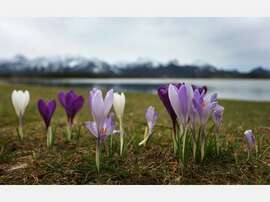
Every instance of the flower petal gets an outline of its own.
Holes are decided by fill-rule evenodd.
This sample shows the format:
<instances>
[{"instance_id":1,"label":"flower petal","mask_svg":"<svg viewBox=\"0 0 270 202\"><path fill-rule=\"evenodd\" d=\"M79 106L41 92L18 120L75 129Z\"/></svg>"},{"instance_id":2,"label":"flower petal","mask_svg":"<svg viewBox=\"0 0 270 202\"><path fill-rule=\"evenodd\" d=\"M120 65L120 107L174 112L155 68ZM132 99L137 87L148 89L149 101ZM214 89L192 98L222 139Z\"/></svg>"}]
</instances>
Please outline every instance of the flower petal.
<instances>
[{"instance_id":1,"label":"flower petal","mask_svg":"<svg viewBox=\"0 0 270 202\"><path fill-rule=\"evenodd\" d=\"M178 89L174 86L171 84L170 83L168 90L168 94L171 105L175 113L180 120L180 121L182 120L181 111L179 99L178 93Z\"/></svg>"},{"instance_id":2,"label":"flower petal","mask_svg":"<svg viewBox=\"0 0 270 202\"><path fill-rule=\"evenodd\" d=\"M187 123L189 114L189 108L187 88L186 85L182 85L178 91L178 96L180 107L180 112L182 119L182 123L185 125Z\"/></svg>"},{"instance_id":3,"label":"flower petal","mask_svg":"<svg viewBox=\"0 0 270 202\"><path fill-rule=\"evenodd\" d=\"M24 103L23 110L22 114L24 114L25 110L29 103L30 99L30 94L28 90L25 90L24 93Z\"/></svg>"},{"instance_id":4,"label":"flower petal","mask_svg":"<svg viewBox=\"0 0 270 202\"><path fill-rule=\"evenodd\" d=\"M104 102L102 96L102 92L99 90L93 95L92 100L92 111L95 121L96 121L98 130L100 130L103 126L106 115L105 114L105 107Z\"/></svg>"},{"instance_id":5,"label":"flower petal","mask_svg":"<svg viewBox=\"0 0 270 202\"><path fill-rule=\"evenodd\" d=\"M125 97L124 93L121 93L121 95L117 93L114 93L113 104L114 109L116 114L119 119L121 119L123 117L125 105Z\"/></svg>"},{"instance_id":6,"label":"flower petal","mask_svg":"<svg viewBox=\"0 0 270 202\"><path fill-rule=\"evenodd\" d=\"M84 100L85 99L81 96L80 96L76 97L76 98L73 102L73 107L75 111L75 114L79 112L83 106Z\"/></svg>"},{"instance_id":7,"label":"flower petal","mask_svg":"<svg viewBox=\"0 0 270 202\"><path fill-rule=\"evenodd\" d=\"M65 108L66 104L65 99L65 92L61 91L63 92L58 93L58 98L61 105Z\"/></svg>"},{"instance_id":8,"label":"flower petal","mask_svg":"<svg viewBox=\"0 0 270 202\"><path fill-rule=\"evenodd\" d=\"M13 106L14 106L15 111L18 117L20 116L20 112L18 104L18 95L17 97L18 94L16 90L13 90L11 97Z\"/></svg>"},{"instance_id":9,"label":"flower petal","mask_svg":"<svg viewBox=\"0 0 270 202\"><path fill-rule=\"evenodd\" d=\"M106 117L110 111L113 104L113 100L114 96L113 89L109 90L106 94L106 95L104 99L105 111L104 110Z\"/></svg>"},{"instance_id":10,"label":"flower petal","mask_svg":"<svg viewBox=\"0 0 270 202\"><path fill-rule=\"evenodd\" d=\"M92 106L92 102L93 98L98 91L98 89L96 88L94 88L90 91L88 99L90 110L91 112L93 108ZM92 114L93 116L93 113Z\"/></svg>"},{"instance_id":11,"label":"flower petal","mask_svg":"<svg viewBox=\"0 0 270 202\"><path fill-rule=\"evenodd\" d=\"M48 105L45 101L41 99L39 100L38 101L38 108L41 115L44 121L47 128L49 127L52 116L56 108L56 104L55 100L52 100L48 102Z\"/></svg>"},{"instance_id":12,"label":"flower petal","mask_svg":"<svg viewBox=\"0 0 270 202\"><path fill-rule=\"evenodd\" d=\"M148 133L150 134L148 135L152 134L152 131L156 122L158 114L155 110L155 108L153 106L149 106L146 111L146 114L145 115L149 129Z\"/></svg>"},{"instance_id":13,"label":"flower petal","mask_svg":"<svg viewBox=\"0 0 270 202\"><path fill-rule=\"evenodd\" d=\"M246 130L244 133L245 136L248 142L248 147L250 151L254 146L255 146L256 142L255 138L253 134L252 130Z\"/></svg>"},{"instance_id":14,"label":"flower petal","mask_svg":"<svg viewBox=\"0 0 270 202\"><path fill-rule=\"evenodd\" d=\"M91 133L93 135L97 138L98 138L98 132L96 122L92 121L87 121L89 122L85 122L85 125L86 127Z\"/></svg>"}]
</instances>

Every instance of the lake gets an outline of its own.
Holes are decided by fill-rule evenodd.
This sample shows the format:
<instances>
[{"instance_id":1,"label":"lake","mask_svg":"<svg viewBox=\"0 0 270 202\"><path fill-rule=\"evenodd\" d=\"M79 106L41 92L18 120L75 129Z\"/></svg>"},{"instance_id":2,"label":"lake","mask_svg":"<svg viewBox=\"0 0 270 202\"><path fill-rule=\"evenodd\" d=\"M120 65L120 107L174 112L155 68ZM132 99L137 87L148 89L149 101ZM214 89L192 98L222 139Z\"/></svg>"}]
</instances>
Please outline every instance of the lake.
<instances>
[{"instance_id":1,"label":"lake","mask_svg":"<svg viewBox=\"0 0 270 202\"><path fill-rule=\"evenodd\" d=\"M24 80L23 83L44 85L51 86L57 86L84 87L91 88L96 87L106 89L113 88L115 91L144 92L156 93L156 89L162 84L170 83L187 82L197 85L206 85L210 93L213 92L217 92L220 98L227 99L243 100L264 101L270 101L270 80L264 79L265 80L247 79L177 79L151 78L137 79L131 78L133 79L92 79L70 78L68 79L38 79Z\"/></svg>"}]
</instances>

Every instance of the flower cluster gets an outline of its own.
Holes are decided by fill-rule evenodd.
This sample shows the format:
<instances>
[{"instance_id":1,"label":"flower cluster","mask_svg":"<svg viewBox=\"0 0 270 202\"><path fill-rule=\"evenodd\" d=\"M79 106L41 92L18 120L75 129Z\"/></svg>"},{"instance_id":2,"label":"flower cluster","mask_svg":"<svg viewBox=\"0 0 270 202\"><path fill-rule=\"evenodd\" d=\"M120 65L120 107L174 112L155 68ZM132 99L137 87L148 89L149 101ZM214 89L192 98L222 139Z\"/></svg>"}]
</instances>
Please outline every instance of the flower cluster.
<instances>
[{"instance_id":1,"label":"flower cluster","mask_svg":"<svg viewBox=\"0 0 270 202\"><path fill-rule=\"evenodd\" d=\"M177 84L173 84L165 85L161 86L158 90L158 94L160 98L168 112L170 116L172 121L173 131L172 140L173 138L174 153L178 156L184 166L188 159L188 153L190 153L190 147L192 150L194 160L198 160L203 161L205 156L205 148L208 144L207 140L211 139L210 138L210 134L206 131L209 121L210 117L212 117L215 124L215 139L217 139L217 134L218 134L222 119L222 116L224 108L218 104L217 98L217 94L206 95L207 89L206 87L201 87L193 86L187 83L181 83Z\"/></svg>"},{"instance_id":2,"label":"flower cluster","mask_svg":"<svg viewBox=\"0 0 270 202\"><path fill-rule=\"evenodd\" d=\"M178 156L182 165L185 165L189 158L189 154L193 153L193 157L195 161L203 161L213 139L215 140L215 150L218 154L219 149L218 136L222 120L224 108L218 104L217 98L217 94L206 95L207 89L205 86L199 87L185 83L162 85L158 90L158 94L170 116L172 121L172 135L174 154ZM100 89L93 88L89 93L88 102L92 119L84 123L90 134L96 138L96 166L99 173L100 167L100 155L102 150L102 146L109 136L111 137L111 144L110 146L111 152L113 147L113 135L119 134L119 153L122 157L125 148L124 143L125 134L124 125L124 116L126 100L124 93L116 93L112 89L107 92L104 97ZM70 142L73 138L73 125L77 124L74 120L76 115L82 108L84 104L84 97L72 91L58 93L58 99L66 114L67 130L67 138ZM46 102L44 99L38 99L37 106L40 114L43 120L47 134L47 144L48 148L52 148L54 144L55 135L52 129L51 120L56 109L57 105L56 100L53 99ZM21 140L23 138L22 119L26 108L30 100L30 95L28 91L16 91L14 90L12 94L12 102L19 120L18 134ZM144 135L139 144L145 146L154 132L154 128L159 114L154 106L149 106L145 111L146 125ZM249 143L249 151L254 143L251 134L245 133ZM114 121L112 109L113 107L118 123ZM210 118L214 124L210 131L209 127Z\"/></svg>"}]
</instances>

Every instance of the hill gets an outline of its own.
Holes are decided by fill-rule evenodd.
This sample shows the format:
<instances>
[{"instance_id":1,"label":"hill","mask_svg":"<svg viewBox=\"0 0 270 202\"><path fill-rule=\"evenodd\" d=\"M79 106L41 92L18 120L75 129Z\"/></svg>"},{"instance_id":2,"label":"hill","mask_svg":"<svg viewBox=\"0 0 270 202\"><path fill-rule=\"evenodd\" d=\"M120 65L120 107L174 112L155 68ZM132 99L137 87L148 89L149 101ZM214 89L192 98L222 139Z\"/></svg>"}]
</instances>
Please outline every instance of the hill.
<instances>
[{"instance_id":1,"label":"hill","mask_svg":"<svg viewBox=\"0 0 270 202\"><path fill-rule=\"evenodd\" d=\"M168 77L189 78L270 78L270 70L262 67L256 67L247 73L243 73L236 70L223 70L209 64L201 65L191 65L181 64L176 60L172 60L167 63L157 63L147 60L141 60L131 63L110 64L104 61L97 59L90 59L82 57L67 57L63 58L59 57L40 57L32 59L29 59L22 55L18 55L11 59L4 59L0 60L0 76L3 77L74 77L127 77L134 77L138 78L145 77L164 78Z\"/></svg>"}]
</instances>

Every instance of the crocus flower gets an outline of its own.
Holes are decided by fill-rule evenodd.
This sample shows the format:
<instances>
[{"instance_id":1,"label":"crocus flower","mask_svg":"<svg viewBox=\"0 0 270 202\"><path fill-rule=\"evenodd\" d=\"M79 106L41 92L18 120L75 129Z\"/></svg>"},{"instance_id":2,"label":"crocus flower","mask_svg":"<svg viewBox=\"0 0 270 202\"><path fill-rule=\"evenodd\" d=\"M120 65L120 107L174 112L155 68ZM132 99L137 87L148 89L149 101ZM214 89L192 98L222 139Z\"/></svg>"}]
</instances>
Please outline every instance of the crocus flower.
<instances>
[{"instance_id":1,"label":"crocus flower","mask_svg":"<svg viewBox=\"0 0 270 202\"><path fill-rule=\"evenodd\" d=\"M258 149L258 148L256 144L256 140L254 135L253 134L252 130L246 130L244 133L245 136L248 144L247 145L247 151L248 155L247 160L249 160L251 152L255 147L255 151L257 155Z\"/></svg>"},{"instance_id":2,"label":"crocus flower","mask_svg":"<svg viewBox=\"0 0 270 202\"><path fill-rule=\"evenodd\" d=\"M200 124L203 128L205 126L207 122L213 111L217 105L217 94L214 94L210 96L205 96L205 95L203 92L202 94L197 90L194 91L193 105L193 109L196 113L198 116Z\"/></svg>"},{"instance_id":3,"label":"crocus flower","mask_svg":"<svg viewBox=\"0 0 270 202\"><path fill-rule=\"evenodd\" d=\"M98 92L96 91L101 91L96 88L93 88L89 93L88 102L90 110L90 114L91 112L93 116L92 109L93 109L92 104L92 100L93 96Z\"/></svg>"},{"instance_id":4,"label":"crocus flower","mask_svg":"<svg viewBox=\"0 0 270 202\"><path fill-rule=\"evenodd\" d=\"M102 128L99 123L102 125L105 119L108 115L112 107L113 103L113 91L112 89L107 92L105 97L103 101L101 90L94 88L89 94L89 104L90 110L92 113L93 118L95 119L98 125L98 127L100 127Z\"/></svg>"},{"instance_id":5,"label":"crocus flower","mask_svg":"<svg viewBox=\"0 0 270 202\"><path fill-rule=\"evenodd\" d=\"M194 92L197 88L200 94L202 94L202 93L206 94L207 92L207 87L205 86L199 86L191 84L193 85L191 85Z\"/></svg>"},{"instance_id":6,"label":"crocus flower","mask_svg":"<svg viewBox=\"0 0 270 202\"><path fill-rule=\"evenodd\" d=\"M177 116L171 104L169 97L168 91L169 85L161 85L158 89L157 91L160 98L160 99L164 105L171 118L173 124L173 128L175 132L176 123L176 120ZM207 91L207 87L205 86L201 86L191 85L191 86L194 92L197 88L200 93L206 93ZM177 84L169 84L174 86L178 89L185 83L179 83Z\"/></svg>"},{"instance_id":7,"label":"crocus flower","mask_svg":"<svg viewBox=\"0 0 270 202\"><path fill-rule=\"evenodd\" d=\"M11 97L13 106L14 106L15 111L19 119L18 134L21 140L22 138L23 140L23 135L22 122L24 113L26 108L29 103L30 99L30 95L28 91L26 89L24 92L20 90L19 91L15 90L13 90Z\"/></svg>"},{"instance_id":8,"label":"crocus flower","mask_svg":"<svg viewBox=\"0 0 270 202\"><path fill-rule=\"evenodd\" d=\"M215 128L216 132L218 132L221 125L222 119L223 117L224 107L220 106L222 105L217 104L213 111L212 116L212 118L215 124Z\"/></svg>"},{"instance_id":9,"label":"crocus flower","mask_svg":"<svg viewBox=\"0 0 270 202\"><path fill-rule=\"evenodd\" d=\"M177 124L176 118L177 120L177 116L174 111L172 107L169 99L168 90L169 85L161 85L158 89L158 93L159 97L166 109L171 118L173 130L172 129L173 134L172 132L173 147L174 153L175 155L177 151L176 134ZM171 84L174 85L178 88L183 84L180 83L178 84Z\"/></svg>"},{"instance_id":10,"label":"crocus flower","mask_svg":"<svg viewBox=\"0 0 270 202\"><path fill-rule=\"evenodd\" d=\"M182 84L179 89L173 85L169 85L168 93L170 102L172 107L174 111L177 116L178 122L182 129L181 133L177 141L178 141L178 148L180 148L182 143L182 148L181 157L183 162L185 162L185 154L186 146L185 148L186 142L186 136L192 108L192 106L193 90L191 85L186 83L187 84ZM184 136L183 137L183 138L180 137Z\"/></svg>"},{"instance_id":11,"label":"crocus flower","mask_svg":"<svg viewBox=\"0 0 270 202\"><path fill-rule=\"evenodd\" d=\"M39 99L41 100L38 100L38 107L40 114L42 117L44 121L47 131L47 146L50 148L52 146L53 142L53 138L52 129L50 124L52 116L55 111L56 107L56 101L54 100L49 101L46 103L43 99Z\"/></svg>"},{"instance_id":12,"label":"crocus flower","mask_svg":"<svg viewBox=\"0 0 270 202\"><path fill-rule=\"evenodd\" d=\"M168 94L169 86L170 85L161 85L158 90L158 94L161 100L170 116L172 121L173 129L173 133L172 137L173 141L174 154L176 154L177 150L177 146L178 147L176 142L177 142L176 130L178 126L177 123L177 116L171 104L171 102L169 98L169 92ZM205 86L200 87L195 85L191 85L193 91L197 89L201 93L206 93L207 91L207 87ZM184 83L180 83L176 84L169 84L174 86L179 90L182 84L183 86L184 84ZM190 90L190 85L188 85L188 90L190 91L189 96L192 97L191 88Z\"/></svg>"},{"instance_id":13,"label":"crocus flower","mask_svg":"<svg viewBox=\"0 0 270 202\"><path fill-rule=\"evenodd\" d=\"M171 104L168 93L168 89L169 85L161 85L158 89L158 94L160 99L165 107L171 118L173 126L173 130L175 134L176 132L176 120L177 116L172 107ZM177 88L179 89L182 84L180 83L178 84L171 84L173 85Z\"/></svg>"},{"instance_id":14,"label":"crocus flower","mask_svg":"<svg viewBox=\"0 0 270 202\"><path fill-rule=\"evenodd\" d=\"M125 95L124 93L118 94L120 93L114 93L113 104L114 110L116 114L116 116L120 119L124 118L123 117L125 105Z\"/></svg>"},{"instance_id":15,"label":"crocus flower","mask_svg":"<svg viewBox=\"0 0 270 202\"><path fill-rule=\"evenodd\" d=\"M93 135L98 139L101 141L104 141L108 136L112 134L115 126L113 121L112 116L107 117L104 122L103 128L99 133L97 126L97 125L95 121L89 121L85 123L86 127L91 133Z\"/></svg>"},{"instance_id":16,"label":"crocus flower","mask_svg":"<svg viewBox=\"0 0 270 202\"><path fill-rule=\"evenodd\" d=\"M216 152L218 156L219 154L219 152L220 148L219 150L220 147L218 134L220 129L223 117L224 107L220 106L222 105L217 104L214 109L212 113L212 119L215 125L214 128L215 140ZM217 94L216 96L212 96L212 101L218 102L217 101Z\"/></svg>"},{"instance_id":17,"label":"crocus flower","mask_svg":"<svg viewBox=\"0 0 270 202\"><path fill-rule=\"evenodd\" d=\"M199 137L200 135L201 155L201 160L205 159L204 158L205 148L205 130L206 124L214 109L217 105L217 94L214 94L210 96L205 96L205 93L200 93L198 89L197 88L194 92L193 103L193 114L191 117L192 122L196 122L195 121L198 120L200 128ZM196 125L196 123L195 124L193 123L193 125Z\"/></svg>"},{"instance_id":18,"label":"crocus flower","mask_svg":"<svg viewBox=\"0 0 270 202\"><path fill-rule=\"evenodd\" d=\"M93 135L97 138L96 149L96 164L98 172L99 172L99 164L100 166L99 160L100 146L101 142L105 140L107 136L112 134L114 127L114 125L111 117L107 117L110 111L113 104L113 90L108 91L103 101L102 93L101 91L97 89L93 89L90 93L89 98L89 104L92 114L94 121L89 122L89 121L85 123L86 127L91 133Z\"/></svg>"},{"instance_id":19,"label":"crocus flower","mask_svg":"<svg viewBox=\"0 0 270 202\"><path fill-rule=\"evenodd\" d=\"M154 110L156 109L152 106L149 106L146 111L145 118L146 116L147 123L149 130L149 132L147 133L152 134L153 129L157 119L158 115L157 111Z\"/></svg>"},{"instance_id":20,"label":"crocus flower","mask_svg":"<svg viewBox=\"0 0 270 202\"><path fill-rule=\"evenodd\" d=\"M145 130L144 139L138 144L141 145L145 145L150 136L152 135L154 126L156 122L158 115L157 111L154 110L156 109L152 106L149 106L146 111L145 117L146 117L147 122L147 126Z\"/></svg>"},{"instance_id":21,"label":"crocus flower","mask_svg":"<svg viewBox=\"0 0 270 202\"><path fill-rule=\"evenodd\" d=\"M255 137L254 136L252 130L246 130L244 133L245 136L248 143L248 150L252 151L250 150L253 150L251 149L255 147L256 143Z\"/></svg>"},{"instance_id":22,"label":"crocus flower","mask_svg":"<svg viewBox=\"0 0 270 202\"><path fill-rule=\"evenodd\" d=\"M82 96L78 96L75 92L71 91L70 91L66 93L64 92L60 92L58 95L59 100L61 104L64 108L67 116L67 128L68 140L71 140L72 136L71 127L72 126L75 115L79 112L83 105L84 101L83 97Z\"/></svg>"},{"instance_id":23,"label":"crocus flower","mask_svg":"<svg viewBox=\"0 0 270 202\"><path fill-rule=\"evenodd\" d=\"M124 138L123 121L123 117L125 105L125 97L124 93L118 94L119 93L114 93L113 104L114 110L119 121L120 133L120 156L122 156L124 142Z\"/></svg>"},{"instance_id":24,"label":"crocus flower","mask_svg":"<svg viewBox=\"0 0 270 202\"><path fill-rule=\"evenodd\" d=\"M181 85L179 89L175 86L170 84L168 90L169 99L172 107L178 119L180 125L181 124L184 129L187 125L190 117L190 113L192 109L192 105L193 91L192 86L189 84L185 84Z\"/></svg>"}]
</instances>

